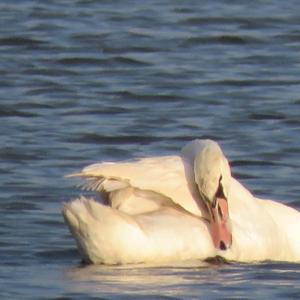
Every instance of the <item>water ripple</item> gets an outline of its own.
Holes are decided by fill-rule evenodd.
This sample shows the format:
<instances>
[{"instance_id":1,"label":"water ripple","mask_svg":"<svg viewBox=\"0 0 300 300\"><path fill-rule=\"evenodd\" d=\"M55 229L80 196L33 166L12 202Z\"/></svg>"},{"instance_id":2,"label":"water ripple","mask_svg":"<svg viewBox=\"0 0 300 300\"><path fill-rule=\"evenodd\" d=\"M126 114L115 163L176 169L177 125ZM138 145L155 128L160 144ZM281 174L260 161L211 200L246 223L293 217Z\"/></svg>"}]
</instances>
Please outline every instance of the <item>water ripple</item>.
<instances>
[{"instance_id":1,"label":"water ripple","mask_svg":"<svg viewBox=\"0 0 300 300\"><path fill-rule=\"evenodd\" d=\"M95 161L131 159L144 156L176 154L187 141L196 138L214 138L221 144L231 163L233 174L257 196L276 199L299 209L299 162L300 146L299 89L300 79L299 1L291 0L271 3L255 0L250 2L206 1L133 1L41 1L28 0L24 1L1 1L0 6L0 81L1 93L0 116L1 120L0 165L1 198L0 211L0 258L3 264L0 280L1 284L0 299L142 299L278 299L299 297L299 265L283 263L201 265L199 261L179 266L114 266L81 266L79 255L60 214L61 203L77 196L77 192L63 176Z\"/></svg>"}]
</instances>

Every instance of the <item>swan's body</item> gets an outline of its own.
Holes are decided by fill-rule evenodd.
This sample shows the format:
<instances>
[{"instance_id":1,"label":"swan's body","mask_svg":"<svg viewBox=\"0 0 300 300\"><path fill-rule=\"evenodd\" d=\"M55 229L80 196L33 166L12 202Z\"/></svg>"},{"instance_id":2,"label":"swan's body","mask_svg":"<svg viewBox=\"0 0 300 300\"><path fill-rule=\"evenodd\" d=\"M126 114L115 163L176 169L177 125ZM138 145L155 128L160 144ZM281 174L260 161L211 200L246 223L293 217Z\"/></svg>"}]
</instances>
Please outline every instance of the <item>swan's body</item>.
<instances>
[{"instance_id":1,"label":"swan's body","mask_svg":"<svg viewBox=\"0 0 300 300\"><path fill-rule=\"evenodd\" d=\"M267 260L300 261L300 213L282 204L269 200L263 200L256 198L236 180L231 177L227 161L215 142L206 140L202 141L196 140L185 147L180 156L172 156L148 158L133 162L96 164L86 167L79 173L72 175L88 178L86 189L99 191L102 195L102 202L82 197L64 205L63 214L83 258L86 262L111 264L148 262L153 263L193 259L204 259L218 255L230 260L245 262ZM220 197L228 201L229 216L219 222L225 232L212 231L211 211L216 208ZM220 238L222 245L228 250L220 250L219 244ZM204 151L216 150L212 156ZM221 218L226 213L226 209L220 213Z\"/></svg>"}]
</instances>

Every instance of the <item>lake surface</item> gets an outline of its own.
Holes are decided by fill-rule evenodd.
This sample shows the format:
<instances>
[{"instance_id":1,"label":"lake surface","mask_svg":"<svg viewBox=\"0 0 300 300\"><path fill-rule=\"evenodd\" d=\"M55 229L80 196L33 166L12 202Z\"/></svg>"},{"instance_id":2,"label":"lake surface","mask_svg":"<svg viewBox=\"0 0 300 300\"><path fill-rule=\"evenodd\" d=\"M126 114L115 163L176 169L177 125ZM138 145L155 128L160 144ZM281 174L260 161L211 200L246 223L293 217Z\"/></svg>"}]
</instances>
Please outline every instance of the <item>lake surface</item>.
<instances>
[{"instance_id":1,"label":"lake surface","mask_svg":"<svg viewBox=\"0 0 300 300\"><path fill-rule=\"evenodd\" d=\"M294 1L159 1L40 1L0 1L0 114L1 128L0 151L0 198L0 299L288 299L298 299L300 295L300 265L268 262L257 264L226 264L180 263L168 266L81 266L78 252L60 213L63 202L77 196L78 192L63 176L93 162L104 160L118 160L155 155L175 154L186 142L196 138L213 138L219 142L230 160L234 175L257 196L273 198L300 210L300 138L300 1Z\"/></svg>"}]
</instances>

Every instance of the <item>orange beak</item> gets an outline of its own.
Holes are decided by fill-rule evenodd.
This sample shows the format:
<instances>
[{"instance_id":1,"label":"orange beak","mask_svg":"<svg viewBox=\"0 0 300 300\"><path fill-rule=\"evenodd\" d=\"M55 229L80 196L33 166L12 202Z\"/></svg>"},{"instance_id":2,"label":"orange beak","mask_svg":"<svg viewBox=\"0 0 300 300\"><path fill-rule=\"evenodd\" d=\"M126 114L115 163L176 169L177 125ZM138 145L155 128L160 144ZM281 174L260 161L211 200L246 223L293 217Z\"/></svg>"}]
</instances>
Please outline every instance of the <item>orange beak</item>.
<instances>
[{"instance_id":1,"label":"orange beak","mask_svg":"<svg viewBox=\"0 0 300 300\"><path fill-rule=\"evenodd\" d=\"M232 235L230 227L229 216L228 204L226 199L222 197L217 197L216 201L216 205L214 207L208 204L208 208L210 216L210 231L213 242L216 249L225 250L231 247L232 241Z\"/></svg>"}]
</instances>

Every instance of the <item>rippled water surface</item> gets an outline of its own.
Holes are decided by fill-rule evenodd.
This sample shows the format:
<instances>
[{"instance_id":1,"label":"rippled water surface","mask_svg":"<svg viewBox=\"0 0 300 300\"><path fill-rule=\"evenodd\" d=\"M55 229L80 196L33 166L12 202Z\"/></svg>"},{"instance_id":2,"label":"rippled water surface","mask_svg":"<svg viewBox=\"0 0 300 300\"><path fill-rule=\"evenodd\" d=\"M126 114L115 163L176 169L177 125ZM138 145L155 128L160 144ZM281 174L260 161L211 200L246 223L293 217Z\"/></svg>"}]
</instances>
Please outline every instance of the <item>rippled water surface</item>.
<instances>
[{"instance_id":1,"label":"rippled water surface","mask_svg":"<svg viewBox=\"0 0 300 300\"><path fill-rule=\"evenodd\" d=\"M230 160L234 175L256 195L277 199L300 210L299 158L300 150L299 132L300 126L300 44L299 1L133 1L49 1L0 1L0 113L1 129L0 152L1 187L0 218L0 299L255 299L300 298L299 264L278 263L209 265L198 262L168 266L81 266L75 244L63 222L60 211L63 202L75 196L79 192L62 175L99 160L117 160L154 155L174 154L188 141L194 138L214 138L221 144Z\"/></svg>"}]
</instances>

